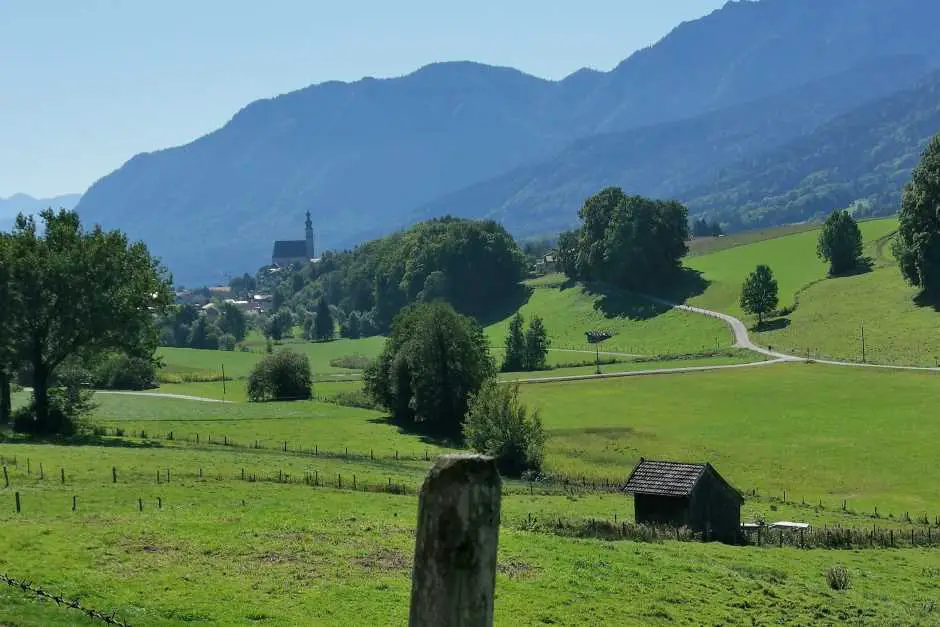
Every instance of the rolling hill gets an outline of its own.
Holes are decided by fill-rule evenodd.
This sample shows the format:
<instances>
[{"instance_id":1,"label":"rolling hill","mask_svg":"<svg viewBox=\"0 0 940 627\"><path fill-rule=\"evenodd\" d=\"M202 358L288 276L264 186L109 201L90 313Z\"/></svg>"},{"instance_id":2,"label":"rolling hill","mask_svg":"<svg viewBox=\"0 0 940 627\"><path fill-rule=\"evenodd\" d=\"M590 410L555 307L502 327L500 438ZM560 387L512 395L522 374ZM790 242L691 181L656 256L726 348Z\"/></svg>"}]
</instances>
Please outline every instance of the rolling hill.
<instances>
[{"instance_id":1,"label":"rolling hill","mask_svg":"<svg viewBox=\"0 0 940 627\"><path fill-rule=\"evenodd\" d=\"M347 83L329 82L248 105L221 128L187 145L137 156L93 185L77 207L86 220L124 229L133 238L144 238L182 282L204 281L257 267L266 260L273 239L292 237L301 228L303 211L311 209L322 246L343 247L412 222L414 209L447 194L521 166L538 163L576 139L688 118L757 100L901 54L916 55L929 65L940 60L932 26L940 19L940 6L930 0L766 0L759 2L733 2L701 19L681 25L656 45L636 53L609 72L582 71L554 83L511 70L463 62L434 64L404 77Z\"/></svg>"},{"instance_id":2,"label":"rolling hill","mask_svg":"<svg viewBox=\"0 0 940 627\"><path fill-rule=\"evenodd\" d=\"M46 208L60 209L58 208L71 209L77 205L81 196L80 194L68 194L47 198L37 198L21 193L5 198L0 198L0 231L6 230L12 227L16 215L20 213L31 214Z\"/></svg>"}]
</instances>

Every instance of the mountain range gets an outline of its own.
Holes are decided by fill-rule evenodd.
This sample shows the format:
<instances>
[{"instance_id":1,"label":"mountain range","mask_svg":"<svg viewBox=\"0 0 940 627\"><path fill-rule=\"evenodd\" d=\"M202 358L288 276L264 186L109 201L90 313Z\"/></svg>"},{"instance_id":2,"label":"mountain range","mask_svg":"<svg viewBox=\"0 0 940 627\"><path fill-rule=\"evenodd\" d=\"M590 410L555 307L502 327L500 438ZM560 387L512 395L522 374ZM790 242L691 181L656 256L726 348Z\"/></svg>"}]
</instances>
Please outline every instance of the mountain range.
<instances>
[{"instance_id":1,"label":"mountain range","mask_svg":"<svg viewBox=\"0 0 940 627\"><path fill-rule=\"evenodd\" d=\"M859 200L887 202L899 176L868 180L878 191L857 184L864 161L850 174L824 160L863 141L846 135L851 123L882 111L895 117L876 126L886 133L909 117L889 102L895 97L923 104L915 92L936 79L929 73L940 64L940 48L932 28L940 19L940 4L932 0L762 0L733 2L701 19L681 24L654 46L634 53L608 73L583 69L559 81L543 80L515 70L464 62L432 64L404 77L319 84L247 105L222 127L186 145L137 156L90 187L77 206L84 220L122 229L148 243L182 282L202 282L256 268L267 261L273 239L299 239L306 209L312 212L320 246L342 248L436 214L495 217L518 235L552 233L573 223L583 198L606 185L620 185L630 192L683 199L694 213L715 215L731 226L788 221L817 215L826 198L846 205ZM915 152L922 136L879 144L878 163L890 163L894 151ZM828 198L813 187L815 169L797 178L797 170L819 166L842 187ZM792 189L813 190L794 199L786 195Z\"/></svg>"},{"instance_id":2,"label":"mountain range","mask_svg":"<svg viewBox=\"0 0 940 627\"><path fill-rule=\"evenodd\" d=\"M47 198L36 198L26 194L19 193L6 198L0 198L0 231L7 230L12 227L15 218L19 213L32 214L47 208L60 209L72 209L78 204L81 194L68 194Z\"/></svg>"}]
</instances>

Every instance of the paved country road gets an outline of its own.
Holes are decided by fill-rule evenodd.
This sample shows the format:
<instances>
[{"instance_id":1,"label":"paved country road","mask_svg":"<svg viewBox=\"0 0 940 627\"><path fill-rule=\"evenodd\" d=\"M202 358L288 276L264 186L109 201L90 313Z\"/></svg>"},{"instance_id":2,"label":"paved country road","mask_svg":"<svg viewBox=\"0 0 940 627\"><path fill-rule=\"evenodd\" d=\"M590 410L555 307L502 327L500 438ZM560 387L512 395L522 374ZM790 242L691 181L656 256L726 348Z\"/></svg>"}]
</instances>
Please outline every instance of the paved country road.
<instances>
[{"instance_id":1,"label":"paved country road","mask_svg":"<svg viewBox=\"0 0 940 627\"><path fill-rule=\"evenodd\" d=\"M810 362L835 366L933 372L940 372L940 368L932 367L902 366L872 363L861 363L837 360L817 359L808 359L767 349L753 343L749 336L746 325L739 319L729 315L697 307L672 303L666 300L651 296L646 296L649 300L677 309L720 319L724 321L732 330L735 336L735 347L746 349L772 358L772 363L789 362ZM748 365L766 364L766 361Z\"/></svg>"}]
</instances>

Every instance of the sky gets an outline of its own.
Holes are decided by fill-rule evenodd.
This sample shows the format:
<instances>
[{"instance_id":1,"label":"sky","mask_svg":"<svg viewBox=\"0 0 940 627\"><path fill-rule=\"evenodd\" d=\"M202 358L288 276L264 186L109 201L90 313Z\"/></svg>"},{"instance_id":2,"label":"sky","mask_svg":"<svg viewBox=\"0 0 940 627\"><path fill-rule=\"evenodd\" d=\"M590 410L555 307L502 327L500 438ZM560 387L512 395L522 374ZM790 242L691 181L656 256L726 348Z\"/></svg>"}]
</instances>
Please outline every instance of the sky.
<instances>
[{"instance_id":1,"label":"sky","mask_svg":"<svg viewBox=\"0 0 940 627\"><path fill-rule=\"evenodd\" d=\"M723 5L727 0L577 0L313 0L0 0L0 198L20 192L42 197L82 191L138 153L186 143L221 126L248 103L325 81L400 76L435 61L468 60L517 68L542 78L559 79L584 66L608 71L634 51L653 44L681 22L696 19Z\"/></svg>"}]
</instances>

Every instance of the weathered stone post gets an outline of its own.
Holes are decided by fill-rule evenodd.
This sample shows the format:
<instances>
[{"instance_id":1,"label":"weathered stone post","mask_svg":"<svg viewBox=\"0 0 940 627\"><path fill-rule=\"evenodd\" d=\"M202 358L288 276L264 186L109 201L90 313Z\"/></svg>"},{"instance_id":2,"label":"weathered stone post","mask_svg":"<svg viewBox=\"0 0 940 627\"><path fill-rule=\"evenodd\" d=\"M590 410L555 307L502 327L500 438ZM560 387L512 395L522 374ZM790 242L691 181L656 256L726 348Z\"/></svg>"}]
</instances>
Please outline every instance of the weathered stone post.
<instances>
[{"instance_id":1,"label":"weathered stone post","mask_svg":"<svg viewBox=\"0 0 940 627\"><path fill-rule=\"evenodd\" d=\"M479 455L458 454L441 457L427 475L420 493L409 625L413 627L472 627L493 625L494 594L501 496L501 481L494 459Z\"/></svg>"}]
</instances>

